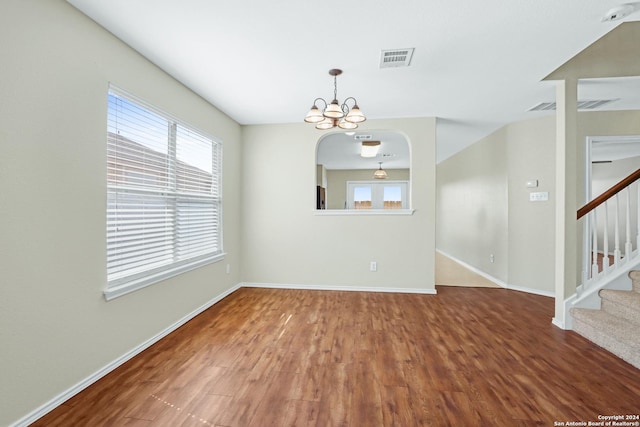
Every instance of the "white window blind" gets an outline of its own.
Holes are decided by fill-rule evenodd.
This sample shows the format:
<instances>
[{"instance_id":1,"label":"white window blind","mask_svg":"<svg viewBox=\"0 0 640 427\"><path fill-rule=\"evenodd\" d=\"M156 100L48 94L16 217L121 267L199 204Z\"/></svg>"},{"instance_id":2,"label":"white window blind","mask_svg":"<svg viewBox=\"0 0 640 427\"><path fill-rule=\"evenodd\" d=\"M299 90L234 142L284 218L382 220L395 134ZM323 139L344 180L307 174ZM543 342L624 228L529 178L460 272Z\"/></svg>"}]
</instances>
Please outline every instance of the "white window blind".
<instances>
[{"instance_id":1,"label":"white window blind","mask_svg":"<svg viewBox=\"0 0 640 427\"><path fill-rule=\"evenodd\" d=\"M104 295L109 299L222 258L221 143L126 93L111 86L108 97L107 152L107 287Z\"/></svg>"}]
</instances>

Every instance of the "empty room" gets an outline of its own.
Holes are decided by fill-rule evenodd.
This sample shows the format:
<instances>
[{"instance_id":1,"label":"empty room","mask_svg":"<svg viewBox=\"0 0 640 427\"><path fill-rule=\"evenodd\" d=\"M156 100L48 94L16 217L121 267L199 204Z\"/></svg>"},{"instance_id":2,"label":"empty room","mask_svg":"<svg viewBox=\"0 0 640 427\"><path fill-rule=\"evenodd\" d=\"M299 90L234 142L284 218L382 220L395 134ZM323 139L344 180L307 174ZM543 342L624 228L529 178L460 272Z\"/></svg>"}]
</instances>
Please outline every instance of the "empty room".
<instances>
[{"instance_id":1,"label":"empty room","mask_svg":"<svg viewBox=\"0 0 640 427\"><path fill-rule=\"evenodd\" d=\"M0 426L533 426L640 425L640 4L605 0L442 2L282 2L175 0L2 0L0 20Z\"/></svg>"}]
</instances>

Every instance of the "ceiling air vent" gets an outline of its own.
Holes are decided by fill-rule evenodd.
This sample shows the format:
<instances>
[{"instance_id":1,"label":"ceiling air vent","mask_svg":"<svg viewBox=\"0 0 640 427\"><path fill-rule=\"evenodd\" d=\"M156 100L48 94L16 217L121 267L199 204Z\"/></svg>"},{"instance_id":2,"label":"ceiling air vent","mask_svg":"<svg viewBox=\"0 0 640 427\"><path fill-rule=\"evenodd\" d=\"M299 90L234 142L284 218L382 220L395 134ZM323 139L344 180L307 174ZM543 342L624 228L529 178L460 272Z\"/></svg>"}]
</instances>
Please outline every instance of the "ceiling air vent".
<instances>
[{"instance_id":1,"label":"ceiling air vent","mask_svg":"<svg viewBox=\"0 0 640 427\"><path fill-rule=\"evenodd\" d=\"M612 102L619 100L620 99L610 99L606 100L586 100L578 101L577 106L579 110L591 110L596 109ZM556 110L556 102L542 102L527 110L530 111L547 111Z\"/></svg>"},{"instance_id":2,"label":"ceiling air vent","mask_svg":"<svg viewBox=\"0 0 640 427\"><path fill-rule=\"evenodd\" d=\"M404 67L409 66L411 61L414 50L414 48L405 48L407 49L402 49L382 50L380 58L380 68L387 68Z\"/></svg>"}]
</instances>

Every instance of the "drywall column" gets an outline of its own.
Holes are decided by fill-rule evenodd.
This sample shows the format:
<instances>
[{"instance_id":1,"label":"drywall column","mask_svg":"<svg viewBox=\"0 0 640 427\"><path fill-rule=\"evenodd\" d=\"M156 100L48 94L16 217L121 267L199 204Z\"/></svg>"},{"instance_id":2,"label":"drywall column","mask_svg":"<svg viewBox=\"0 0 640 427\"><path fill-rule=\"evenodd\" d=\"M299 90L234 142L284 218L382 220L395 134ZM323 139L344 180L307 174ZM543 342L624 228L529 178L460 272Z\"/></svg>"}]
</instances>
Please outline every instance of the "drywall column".
<instances>
[{"instance_id":1,"label":"drywall column","mask_svg":"<svg viewBox=\"0 0 640 427\"><path fill-rule=\"evenodd\" d=\"M566 318L564 300L575 292L577 280L577 228L576 224L577 152L577 79L568 79L558 81L556 92L556 189L555 252L555 316L552 323L565 330Z\"/></svg>"}]
</instances>

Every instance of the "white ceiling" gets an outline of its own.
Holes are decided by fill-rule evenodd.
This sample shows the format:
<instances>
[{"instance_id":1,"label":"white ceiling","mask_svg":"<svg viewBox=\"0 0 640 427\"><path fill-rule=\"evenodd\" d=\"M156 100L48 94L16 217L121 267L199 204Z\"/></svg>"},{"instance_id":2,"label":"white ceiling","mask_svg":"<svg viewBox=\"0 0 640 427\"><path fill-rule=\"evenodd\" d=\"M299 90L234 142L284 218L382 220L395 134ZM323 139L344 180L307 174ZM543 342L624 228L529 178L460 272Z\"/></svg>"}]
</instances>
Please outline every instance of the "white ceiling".
<instances>
[{"instance_id":1,"label":"white ceiling","mask_svg":"<svg viewBox=\"0 0 640 427\"><path fill-rule=\"evenodd\" d=\"M331 133L323 137L317 145L317 164L321 164L330 170L341 169L377 169L381 161L383 169L408 169L410 165L410 154L409 145L406 139L401 133L393 131L357 131L352 136L350 132ZM362 143L355 138L360 135L367 140L380 141L379 149L376 158L364 158L360 156Z\"/></svg>"},{"instance_id":2,"label":"white ceiling","mask_svg":"<svg viewBox=\"0 0 640 427\"><path fill-rule=\"evenodd\" d=\"M261 1L255 0L213 1L205 0L67 0L72 4L175 78L242 124L256 124L301 122L316 96L331 100L334 84L327 72L331 67L345 70L338 80L338 99L354 96L366 116L371 119L428 116L438 117L437 140L437 159L442 160L508 123L553 112L527 112L533 105L555 99L554 82L540 82L544 77L622 22L600 22L608 10L621 4L618 0L407 0L385 1L325 0L321 3L296 0ZM381 49L415 48L411 66L404 68L379 69ZM621 97L640 94L636 80L635 91L623 90ZM637 20L640 12L635 12L624 20Z\"/></svg>"}]
</instances>

